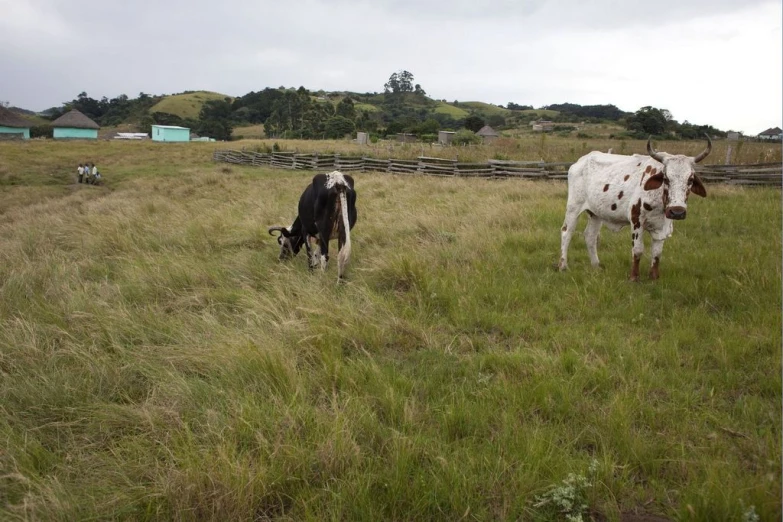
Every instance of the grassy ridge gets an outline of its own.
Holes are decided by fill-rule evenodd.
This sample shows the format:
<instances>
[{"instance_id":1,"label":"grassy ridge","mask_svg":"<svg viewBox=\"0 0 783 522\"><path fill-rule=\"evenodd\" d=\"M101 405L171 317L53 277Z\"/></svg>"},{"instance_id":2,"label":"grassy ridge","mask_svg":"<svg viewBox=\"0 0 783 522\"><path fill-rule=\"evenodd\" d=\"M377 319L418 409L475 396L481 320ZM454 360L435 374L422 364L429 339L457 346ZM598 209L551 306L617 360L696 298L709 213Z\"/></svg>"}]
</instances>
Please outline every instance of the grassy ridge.
<instances>
[{"instance_id":1,"label":"grassy ridge","mask_svg":"<svg viewBox=\"0 0 783 522\"><path fill-rule=\"evenodd\" d=\"M149 113L161 112L176 115L182 118L198 119L202 106L206 101L217 100L222 100L228 96L218 93L206 91L199 91L195 92L167 96L162 100L149 109Z\"/></svg>"},{"instance_id":2,"label":"grassy ridge","mask_svg":"<svg viewBox=\"0 0 783 522\"><path fill-rule=\"evenodd\" d=\"M335 266L326 274L307 275L304 258L280 265L266 225L288 223L309 174L209 164L209 144L164 147L103 143L81 144L0 145L0 152L21 185L0 185L0 193L30 192L29 199L0 209L0 518L6 519L389 519L550 519L535 499L571 473L583 473L592 459L599 461L593 485L585 491L591 510L617 520L621 513L646 512L687 520L738 520L751 504L765 521L780 518L780 282L780 191L710 187L665 245L660 282L628 284L630 232L603 233L600 250L605 270L591 271L582 240L573 241L570 273L555 273L566 191L565 184L357 175L360 208L348 285L335 287ZM54 166L89 154L113 165L108 187L58 186Z\"/></svg>"}]
</instances>

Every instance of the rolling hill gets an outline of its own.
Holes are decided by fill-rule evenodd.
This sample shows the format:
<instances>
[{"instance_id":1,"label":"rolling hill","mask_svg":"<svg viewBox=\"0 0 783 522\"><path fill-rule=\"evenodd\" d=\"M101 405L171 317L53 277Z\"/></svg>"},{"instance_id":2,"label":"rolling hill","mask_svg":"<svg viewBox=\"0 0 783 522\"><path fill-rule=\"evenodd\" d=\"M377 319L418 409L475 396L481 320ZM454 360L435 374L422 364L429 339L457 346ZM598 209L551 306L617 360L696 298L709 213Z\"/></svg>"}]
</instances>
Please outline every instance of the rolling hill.
<instances>
[{"instance_id":1,"label":"rolling hill","mask_svg":"<svg viewBox=\"0 0 783 522\"><path fill-rule=\"evenodd\" d=\"M167 96L150 108L149 113L166 113L175 115L183 118L198 119L202 107L205 102L213 100L220 100L232 97L219 93L207 91L195 91L185 93Z\"/></svg>"}]
</instances>

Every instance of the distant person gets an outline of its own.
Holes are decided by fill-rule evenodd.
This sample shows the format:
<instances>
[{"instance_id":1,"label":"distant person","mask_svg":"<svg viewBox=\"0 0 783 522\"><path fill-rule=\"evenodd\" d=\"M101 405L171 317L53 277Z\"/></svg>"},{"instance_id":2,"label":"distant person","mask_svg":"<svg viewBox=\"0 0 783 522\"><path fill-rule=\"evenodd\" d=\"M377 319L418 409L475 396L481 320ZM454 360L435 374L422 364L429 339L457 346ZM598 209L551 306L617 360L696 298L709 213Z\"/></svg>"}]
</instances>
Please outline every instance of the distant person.
<instances>
[{"instance_id":1,"label":"distant person","mask_svg":"<svg viewBox=\"0 0 783 522\"><path fill-rule=\"evenodd\" d=\"M83 181L84 172L84 168L82 164L80 163L78 166L77 172L78 174L78 183L82 183Z\"/></svg>"},{"instance_id":2,"label":"distant person","mask_svg":"<svg viewBox=\"0 0 783 522\"><path fill-rule=\"evenodd\" d=\"M92 179L92 184L97 184L97 182L99 178L99 172L97 167L93 162L91 171Z\"/></svg>"},{"instance_id":3,"label":"distant person","mask_svg":"<svg viewBox=\"0 0 783 522\"><path fill-rule=\"evenodd\" d=\"M86 165L85 163L84 179L84 183L89 184L91 184L92 178L91 166L88 162Z\"/></svg>"}]
</instances>

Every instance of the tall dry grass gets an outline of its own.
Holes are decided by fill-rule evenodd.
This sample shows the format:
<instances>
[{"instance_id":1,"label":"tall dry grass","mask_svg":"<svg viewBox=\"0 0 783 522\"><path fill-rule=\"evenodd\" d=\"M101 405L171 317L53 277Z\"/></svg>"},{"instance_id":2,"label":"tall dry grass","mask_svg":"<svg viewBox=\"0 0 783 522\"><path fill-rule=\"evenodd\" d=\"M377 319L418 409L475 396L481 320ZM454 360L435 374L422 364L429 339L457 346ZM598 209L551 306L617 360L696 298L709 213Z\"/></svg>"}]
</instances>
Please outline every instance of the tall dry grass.
<instances>
[{"instance_id":1,"label":"tall dry grass","mask_svg":"<svg viewBox=\"0 0 783 522\"><path fill-rule=\"evenodd\" d=\"M594 459L598 468L584 492L591 513L613 520L635 512L686 520L738 520L752 508L764 521L780 518L781 211L779 190L710 186L709 198L696 201L664 249L661 281L628 284L630 233L603 233L600 250L605 270L591 271L583 242L573 241L570 273L555 272L566 191L562 183L402 177L369 173L356 175L359 214L348 284L336 287L334 272L309 274L302 257L281 265L266 226L291 222L298 195L313 173L230 167L208 163L209 149L104 143L65 150L51 144L16 148L0 143L6 176L24 170L19 185L0 186L0 194L28 194L25 200L0 209L0 519L194 520L549 519L552 515L535 501L572 473L582 473ZM47 184L50 168L88 151L111 169L106 187L75 186L55 171L63 186Z\"/></svg>"}]
</instances>

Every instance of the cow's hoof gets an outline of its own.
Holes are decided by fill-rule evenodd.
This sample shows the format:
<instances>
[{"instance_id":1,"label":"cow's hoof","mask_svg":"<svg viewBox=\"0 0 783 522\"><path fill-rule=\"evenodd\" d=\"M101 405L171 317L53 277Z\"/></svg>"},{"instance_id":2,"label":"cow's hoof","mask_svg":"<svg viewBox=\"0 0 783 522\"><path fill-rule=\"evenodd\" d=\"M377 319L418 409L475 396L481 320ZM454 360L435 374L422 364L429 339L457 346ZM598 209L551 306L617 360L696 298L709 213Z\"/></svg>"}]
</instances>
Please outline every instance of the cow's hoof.
<instances>
[{"instance_id":1,"label":"cow's hoof","mask_svg":"<svg viewBox=\"0 0 783 522\"><path fill-rule=\"evenodd\" d=\"M631 282L638 283L640 280L638 275L633 275L633 274L629 276L629 281Z\"/></svg>"}]
</instances>

